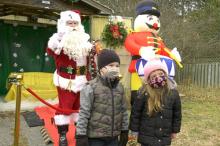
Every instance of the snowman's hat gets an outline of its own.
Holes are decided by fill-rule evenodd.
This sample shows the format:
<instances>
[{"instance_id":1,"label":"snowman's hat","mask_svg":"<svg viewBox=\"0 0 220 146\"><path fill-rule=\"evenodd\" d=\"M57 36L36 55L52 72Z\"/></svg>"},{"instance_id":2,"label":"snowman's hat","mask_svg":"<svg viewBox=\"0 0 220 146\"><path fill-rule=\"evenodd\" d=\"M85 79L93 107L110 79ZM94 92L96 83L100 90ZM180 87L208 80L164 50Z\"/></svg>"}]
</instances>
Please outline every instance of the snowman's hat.
<instances>
[{"instance_id":1,"label":"snowman's hat","mask_svg":"<svg viewBox=\"0 0 220 146\"><path fill-rule=\"evenodd\" d=\"M154 15L158 17L160 16L160 10L159 12L158 7L157 3L156 3L152 0L144 0L142 1L141 1L137 4L136 9L136 14L138 15L145 14L149 14Z\"/></svg>"}]
</instances>

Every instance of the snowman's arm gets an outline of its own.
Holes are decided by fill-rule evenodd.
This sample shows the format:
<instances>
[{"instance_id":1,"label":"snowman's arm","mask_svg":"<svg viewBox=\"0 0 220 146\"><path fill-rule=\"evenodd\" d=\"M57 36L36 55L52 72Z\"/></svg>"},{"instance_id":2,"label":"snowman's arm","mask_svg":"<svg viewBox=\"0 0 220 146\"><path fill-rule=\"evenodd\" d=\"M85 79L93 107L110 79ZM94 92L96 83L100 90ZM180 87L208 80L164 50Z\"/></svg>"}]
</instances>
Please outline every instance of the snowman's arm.
<instances>
[{"instance_id":1,"label":"snowman's arm","mask_svg":"<svg viewBox=\"0 0 220 146\"><path fill-rule=\"evenodd\" d=\"M127 49L127 51L131 53L133 55L140 55L139 52L139 51L141 47L141 46L136 43L135 41L135 37L133 36L136 36L132 33L128 35L126 39L124 44L126 49Z\"/></svg>"},{"instance_id":2,"label":"snowman's arm","mask_svg":"<svg viewBox=\"0 0 220 146\"><path fill-rule=\"evenodd\" d=\"M160 46L157 52L155 53L163 56L171 57L170 56L168 52L167 54L167 51L163 49L165 48L169 50L170 52L170 49L166 47L166 46L163 40L161 38L160 45Z\"/></svg>"},{"instance_id":3,"label":"snowman's arm","mask_svg":"<svg viewBox=\"0 0 220 146\"><path fill-rule=\"evenodd\" d=\"M164 52L165 51L169 54L170 58L171 58L177 63L180 68L184 67L183 66L180 62L181 62L175 55L175 54L171 53L173 52L168 49L169 48L164 48Z\"/></svg>"}]
</instances>

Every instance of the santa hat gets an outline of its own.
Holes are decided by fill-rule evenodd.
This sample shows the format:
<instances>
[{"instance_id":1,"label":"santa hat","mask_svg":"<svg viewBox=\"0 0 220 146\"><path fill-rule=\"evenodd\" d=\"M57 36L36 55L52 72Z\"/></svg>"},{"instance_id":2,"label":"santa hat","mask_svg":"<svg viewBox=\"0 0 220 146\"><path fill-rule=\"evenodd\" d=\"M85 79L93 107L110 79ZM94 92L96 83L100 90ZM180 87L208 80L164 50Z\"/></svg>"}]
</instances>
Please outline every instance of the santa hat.
<instances>
[{"instance_id":1,"label":"santa hat","mask_svg":"<svg viewBox=\"0 0 220 146\"><path fill-rule=\"evenodd\" d=\"M58 19L57 24L57 29L58 33L69 32L68 27L67 25L66 27L66 22L69 21L76 21L80 24L77 26L78 30L83 31L84 31L84 29L81 23L80 12L77 10L66 10L68 11L64 11L60 13L60 19Z\"/></svg>"},{"instance_id":2,"label":"santa hat","mask_svg":"<svg viewBox=\"0 0 220 146\"><path fill-rule=\"evenodd\" d=\"M139 2L136 7L136 14L138 15L145 14L149 14L154 15L158 17L160 16L160 10L159 12L158 7L157 3L156 3L152 0L144 0L140 2Z\"/></svg>"},{"instance_id":3,"label":"santa hat","mask_svg":"<svg viewBox=\"0 0 220 146\"><path fill-rule=\"evenodd\" d=\"M98 67L99 70L111 63L116 62L118 62L120 65L120 59L118 55L117 55L115 51L107 49L104 49L100 51L102 52L98 55L98 61L97 59Z\"/></svg>"},{"instance_id":4,"label":"santa hat","mask_svg":"<svg viewBox=\"0 0 220 146\"><path fill-rule=\"evenodd\" d=\"M79 11L75 10L66 10L68 11L64 11L60 13L60 20L64 21L65 22L70 20L71 21L76 21L80 23L81 23L81 20Z\"/></svg>"},{"instance_id":5,"label":"santa hat","mask_svg":"<svg viewBox=\"0 0 220 146\"><path fill-rule=\"evenodd\" d=\"M160 59L152 59L151 61L150 59L144 67L144 78L147 80L149 76L153 71L158 70L162 70L167 74L168 74L168 70L165 64L162 63Z\"/></svg>"}]
</instances>

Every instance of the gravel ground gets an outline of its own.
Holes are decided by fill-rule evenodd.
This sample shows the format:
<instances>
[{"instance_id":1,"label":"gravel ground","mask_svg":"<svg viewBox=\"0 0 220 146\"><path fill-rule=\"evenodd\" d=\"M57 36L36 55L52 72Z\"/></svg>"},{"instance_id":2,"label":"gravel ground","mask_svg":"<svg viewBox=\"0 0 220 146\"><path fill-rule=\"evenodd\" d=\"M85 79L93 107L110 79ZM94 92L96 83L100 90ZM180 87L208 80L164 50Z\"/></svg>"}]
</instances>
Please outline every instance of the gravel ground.
<instances>
[{"instance_id":1,"label":"gravel ground","mask_svg":"<svg viewBox=\"0 0 220 146\"><path fill-rule=\"evenodd\" d=\"M22 146L52 146L52 144L46 145L41 135L40 130L41 127L40 126L36 127L29 127L23 117L24 116L20 116L20 128L19 145ZM14 124L15 126L14 117L14 113L10 112L6 112L2 113L1 111L0 116L0 138L0 146L13 146L14 138Z\"/></svg>"},{"instance_id":2,"label":"gravel ground","mask_svg":"<svg viewBox=\"0 0 220 146\"><path fill-rule=\"evenodd\" d=\"M15 115L14 113L15 109L15 102L10 103L6 103L3 101L3 97L0 97L0 146L13 146L14 141L14 137ZM26 122L23 116L21 114L20 119L20 127L19 146L51 146L54 144L45 144L45 143L40 132L41 126L35 127L29 127ZM40 105L40 104L28 105L29 104L25 102L21 104L27 105L29 106L21 106L21 108L22 112L27 111L33 111L33 109L36 105Z\"/></svg>"},{"instance_id":3,"label":"gravel ground","mask_svg":"<svg viewBox=\"0 0 220 146\"><path fill-rule=\"evenodd\" d=\"M20 116L20 130L19 145L22 146L52 146L52 144L50 144L46 145L44 141L40 132L40 126L36 127L29 127L24 119L24 117L22 116ZM8 112L0 113L0 145L3 146L13 146L14 138L14 124L15 126L14 117L14 113Z\"/></svg>"}]
</instances>

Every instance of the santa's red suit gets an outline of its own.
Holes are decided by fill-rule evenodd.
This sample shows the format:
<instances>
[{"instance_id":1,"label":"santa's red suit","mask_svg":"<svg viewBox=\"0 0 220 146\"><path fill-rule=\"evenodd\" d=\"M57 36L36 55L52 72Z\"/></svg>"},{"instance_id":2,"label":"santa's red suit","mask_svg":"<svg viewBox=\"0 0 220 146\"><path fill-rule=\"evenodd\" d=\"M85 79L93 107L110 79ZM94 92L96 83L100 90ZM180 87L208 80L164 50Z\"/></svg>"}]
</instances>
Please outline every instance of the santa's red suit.
<instances>
[{"instance_id":1,"label":"santa's red suit","mask_svg":"<svg viewBox=\"0 0 220 146\"><path fill-rule=\"evenodd\" d=\"M129 53L130 51L131 57L132 55L132 60L129 67L129 72L134 73L132 72L136 72L135 66L136 64L137 59L141 58L140 54L140 50L142 46L147 47L151 46L155 48L159 48L159 50L155 53L157 54L170 57L169 56L169 54L163 49L166 48L166 47L162 39L156 34L152 32L149 31L145 32L134 32L128 35L125 41L125 48L126 48Z\"/></svg>"},{"instance_id":2,"label":"santa's red suit","mask_svg":"<svg viewBox=\"0 0 220 146\"><path fill-rule=\"evenodd\" d=\"M59 107L65 109L75 110L79 110L80 102L79 97L80 91L87 82L89 77L88 68L87 66L88 62L87 58L92 48L92 44L89 41L89 35L84 32L84 29L81 24L81 20L79 14L75 12L71 11L65 11L60 13L60 18L58 21L58 32L54 34L50 39L48 43L47 53L53 56L56 66L56 70L54 73L53 79L54 83L57 88L59 101ZM68 125L70 122L77 121L78 117L78 113L73 113L69 115L64 114L57 111L54 120L56 125ZM67 25L70 22L75 24L71 27Z\"/></svg>"},{"instance_id":3,"label":"santa's red suit","mask_svg":"<svg viewBox=\"0 0 220 146\"><path fill-rule=\"evenodd\" d=\"M48 54L53 56L55 61L56 66L56 70L53 77L54 83L57 87L58 94L59 100L59 107L65 109L79 110L80 103L79 102L79 92L85 84L89 78L89 73L88 73L86 57L85 56L85 61L84 63L79 65L76 61L73 60L68 58L68 56L63 53L63 51L58 55L53 52L49 47L47 50ZM70 120L77 120L77 113L73 113L71 116L73 117L69 117L66 115L62 115L62 113L57 112L55 118L55 123L58 125L69 124Z\"/></svg>"},{"instance_id":4,"label":"santa's red suit","mask_svg":"<svg viewBox=\"0 0 220 146\"><path fill-rule=\"evenodd\" d=\"M58 31L49 39L48 44L47 53L53 56L56 66L56 70L54 73L53 79L54 83L57 88L59 101L59 107L63 109L72 110L79 110L80 104L80 91L88 81L89 74L88 73L88 56L89 56L93 46L89 41L90 38L88 34L86 34L82 25L80 16L77 12L71 11L65 11L60 13L60 18L58 21L57 27ZM67 114L61 113L57 111L54 117L54 121L57 126L59 135L59 146L68 146L66 135L68 131L68 125L72 122L77 122L78 117L78 113Z\"/></svg>"}]
</instances>

